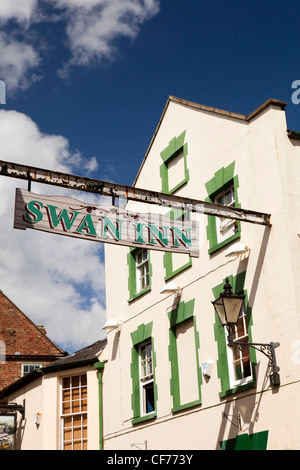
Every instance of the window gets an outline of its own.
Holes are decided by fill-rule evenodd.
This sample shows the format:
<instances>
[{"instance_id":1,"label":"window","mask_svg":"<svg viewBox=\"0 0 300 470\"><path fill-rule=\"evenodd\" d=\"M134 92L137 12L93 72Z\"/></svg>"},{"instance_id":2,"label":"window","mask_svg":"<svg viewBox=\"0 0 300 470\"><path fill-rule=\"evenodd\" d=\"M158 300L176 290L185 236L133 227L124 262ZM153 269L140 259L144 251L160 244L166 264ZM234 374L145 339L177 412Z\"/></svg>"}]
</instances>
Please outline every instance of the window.
<instances>
[{"instance_id":1,"label":"window","mask_svg":"<svg viewBox=\"0 0 300 470\"><path fill-rule=\"evenodd\" d=\"M170 327L169 334L169 359L171 367L171 378L170 383L173 402L172 412L176 412L187 408L201 404L201 386L202 382L201 375L201 368L199 364L199 336L196 330L195 319L193 313L195 300L193 299L187 302L180 302L169 314Z\"/></svg>"},{"instance_id":2,"label":"window","mask_svg":"<svg viewBox=\"0 0 300 470\"><path fill-rule=\"evenodd\" d=\"M140 368L140 386L141 408L141 414L143 415L154 412L154 386L153 382L152 359L152 345L151 341L139 346Z\"/></svg>"},{"instance_id":3,"label":"window","mask_svg":"<svg viewBox=\"0 0 300 470\"><path fill-rule=\"evenodd\" d=\"M224 168L224 167L217 171L212 179L205 184L208 195L206 201L234 207L240 207L237 190L239 185L238 178L234 173L235 162L234 162ZM215 216L208 216L207 233L207 238L209 242L209 254L213 253L227 245L241 236L241 227L240 222L233 219L223 218Z\"/></svg>"},{"instance_id":4,"label":"window","mask_svg":"<svg viewBox=\"0 0 300 470\"><path fill-rule=\"evenodd\" d=\"M128 285L129 291L129 301L135 300L138 297L151 290L151 279L152 271L151 267L149 251L147 249L131 248L127 258L128 269L129 271Z\"/></svg>"},{"instance_id":5,"label":"window","mask_svg":"<svg viewBox=\"0 0 300 470\"><path fill-rule=\"evenodd\" d=\"M165 276L164 278L166 282L173 277L184 271L186 269L192 266L192 259L189 255L180 253L169 252L165 252L163 256L163 262L165 270ZM168 213L171 220L185 220L185 218L188 218L188 214L181 210L176 210L174 209Z\"/></svg>"},{"instance_id":6,"label":"window","mask_svg":"<svg viewBox=\"0 0 300 470\"><path fill-rule=\"evenodd\" d=\"M252 367L250 359L250 353L249 346L235 345L232 347L227 346L227 350L229 367L230 384L232 389L235 386L243 384L248 382L252 380ZM243 342L248 343L249 341L247 321L245 310L241 314L237 326L235 327L234 338L233 342Z\"/></svg>"},{"instance_id":7,"label":"window","mask_svg":"<svg viewBox=\"0 0 300 470\"><path fill-rule=\"evenodd\" d=\"M62 448L64 450L87 450L87 379L86 374L68 377L63 377L62 382L61 409Z\"/></svg>"},{"instance_id":8,"label":"window","mask_svg":"<svg viewBox=\"0 0 300 470\"><path fill-rule=\"evenodd\" d=\"M138 250L135 256L136 266L136 283L137 281L136 289L137 294L150 286L149 270L148 251L149 250L143 249L139 250Z\"/></svg>"},{"instance_id":9,"label":"window","mask_svg":"<svg viewBox=\"0 0 300 470\"><path fill-rule=\"evenodd\" d=\"M160 153L163 163L160 168L160 174L162 182L162 192L170 194L173 193L186 183L189 181L189 171L187 167L187 143L184 143L186 130L180 135L172 139L167 147Z\"/></svg>"},{"instance_id":10,"label":"window","mask_svg":"<svg viewBox=\"0 0 300 470\"><path fill-rule=\"evenodd\" d=\"M153 323L151 322L147 324L141 324L135 331L131 333L131 337L133 345L132 350L131 372L132 384L132 395L131 399L133 415L132 424L137 424L156 417L156 405L157 393L155 381L155 364L154 341L152 335L152 329Z\"/></svg>"},{"instance_id":11,"label":"window","mask_svg":"<svg viewBox=\"0 0 300 470\"><path fill-rule=\"evenodd\" d=\"M42 367L42 364L22 364L22 376L24 376L28 374L34 370L39 368Z\"/></svg>"},{"instance_id":12,"label":"window","mask_svg":"<svg viewBox=\"0 0 300 470\"><path fill-rule=\"evenodd\" d=\"M235 220L226 218L216 217L216 221L217 235L218 243L221 243L233 235L237 229L237 225ZM235 201L234 186L232 185L231 187L216 197L214 202L231 207L235 207Z\"/></svg>"},{"instance_id":13,"label":"window","mask_svg":"<svg viewBox=\"0 0 300 470\"><path fill-rule=\"evenodd\" d=\"M256 373L255 366L257 362L255 349L247 346L234 345L233 347L229 347L227 343L227 333L226 328L222 327L216 313L215 318L214 331L218 349L218 353L217 368L221 386L220 397L231 395L241 390L255 386L256 380ZM252 342L251 328L252 324L252 310L248 303L247 296L247 292L244 288L246 270L234 276L228 276L233 292L237 294L245 293L245 299L244 308L235 329L234 338L234 342ZM218 298L223 289L225 279L222 283L212 289L214 297Z\"/></svg>"}]
</instances>

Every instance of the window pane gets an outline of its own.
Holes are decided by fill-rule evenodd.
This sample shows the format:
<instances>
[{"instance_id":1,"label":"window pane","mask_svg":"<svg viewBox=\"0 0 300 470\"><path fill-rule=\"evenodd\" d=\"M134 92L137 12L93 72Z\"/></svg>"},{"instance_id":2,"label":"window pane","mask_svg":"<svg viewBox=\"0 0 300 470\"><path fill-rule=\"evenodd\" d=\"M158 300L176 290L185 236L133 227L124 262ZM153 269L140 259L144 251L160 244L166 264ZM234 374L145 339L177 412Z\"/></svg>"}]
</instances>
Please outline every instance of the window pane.
<instances>
[{"instance_id":1,"label":"window pane","mask_svg":"<svg viewBox=\"0 0 300 470\"><path fill-rule=\"evenodd\" d=\"M80 406L79 401L74 401L72 404L72 412L74 413L78 413L80 410Z\"/></svg>"},{"instance_id":2,"label":"window pane","mask_svg":"<svg viewBox=\"0 0 300 470\"><path fill-rule=\"evenodd\" d=\"M149 384L144 387L145 395L145 412L148 413L153 412L154 410L154 396L153 383Z\"/></svg>"},{"instance_id":3,"label":"window pane","mask_svg":"<svg viewBox=\"0 0 300 470\"><path fill-rule=\"evenodd\" d=\"M79 389L75 389L75 391L73 388L72 393L72 400L78 400L79 398Z\"/></svg>"},{"instance_id":4,"label":"window pane","mask_svg":"<svg viewBox=\"0 0 300 470\"><path fill-rule=\"evenodd\" d=\"M69 401L70 399L70 390L69 389L63 390L62 394L63 393L62 397L63 395L63 401Z\"/></svg>"},{"instance_id":5,"label":"window pane","mask_svg":"<svg viewBox=\"0 0 300 470\"><path fill-rule=\"evenodd\" d=\"M69 388L70 386L70 377L66 377L68 378L63 378L63 388Z\"/></svg>"},{"instance_id":6,"label":"window pane","mask_svg":"<svg viewBox=\"0 0 300 470\"><path fill-rule=\"evenodd\" d=\"M81 437L81 428L74 428L74 433L73 435L74 439L80 439Z\"/></svg>"},{"instance_id":7,"label":"window pane","mask_svg":"<svg viewBox=\"0 0 300 470\"><path fill-rule=\"evenodd\" d=\"M64 420L65 428L73 426L72 425L72 417L65 417Z\"/></svg>"},{"instance_id":8,"label":"window pane","mask_svg":"<svg viewBox=\"0 0 300 470\"><path fill-rule=\"evenodd\" d=\"M78 387L79 385L79 376L76 376L72 377L72 387Z\"/></svg>"},{"instance_id":9,"label":"window pane","mask_svg":"<svg viewBox=\"0 0 300 470\"><path fill-rule=\"evenodd\" d=\"M70 412L70 402L65 402L67 403L63 403L63 414L69 414Z\"/></svg>"},{"instance_id":10,"label":"window pane","mask_svg":"<svg viewBox=\"0 0 300 470\"><path fill-rule=\"evenodd\" d=\"M77 415L79 416L74 416L73 419L73 425L76 426L80 426L81 424L81 415Z\"/></svg>"},{"instance_id":11,"label":"window pane","mask_svg":"<svg viewBox=\"0 0 300 470\"><path fill-rule=\"evenodd\" d=\"M216 217L217 238L219 243L225 240L231 236L235 233L235 219L229 219L221 217ZM235 201L234 188L233 186L227 190L223 193L215 198L214 201L216 203L228 206L235 206Z\"/></svg>"},{"instance_id":12,"label":"window pane","mask_svg":"<svg viewBox=\"0 0 300 470\"><path fill-rule=\"evenodd\" d=\"M82 450L81 447L81 441L74 441L73 450Z\"/></svg>"},{"instance_id":13,"label":"window pane","mask_svg":"<svg viewBox=\"0 0 300 470\"><path fill-rule=\"evenodd\" d=\"M64 432L64 439L65 441L73 439L72 438L72 430L70 429L66 429Z\"/></svg>"},{"instance_id":14,"label":"window pane","mask_svg":"<svg viewBox=\"0 0 300 470\"><path fill-rule=\"evenodd\" d=\"M139 292L144 289L150 285L149 273L148 252L148 251L143 249L138 251L135 256L136 264L136 286L137 292Z\"/></svg>"},{"instance_id":15,"label":"window pane","mask_svg":"<svg viewBox=\"0 0 300 470\"><path fill-rule=\"evenodd\" d=\"M63 449L68 450L80 450L87 449L87 444L86 440L87 434L87 414L81 412L87 410L87 380L86 375L63 378L62 383L63 386L62 391L62 412L64 416L62 416L62 423Z\"/></svg>"}]
</instances>

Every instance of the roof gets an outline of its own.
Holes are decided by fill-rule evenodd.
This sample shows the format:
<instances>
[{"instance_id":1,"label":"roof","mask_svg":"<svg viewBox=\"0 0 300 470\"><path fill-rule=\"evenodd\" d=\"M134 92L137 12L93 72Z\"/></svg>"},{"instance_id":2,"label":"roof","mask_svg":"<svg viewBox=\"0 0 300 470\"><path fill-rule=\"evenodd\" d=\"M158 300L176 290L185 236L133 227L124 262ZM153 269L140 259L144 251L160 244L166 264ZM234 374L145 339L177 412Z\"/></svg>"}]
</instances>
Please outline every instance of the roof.
<instances>
[{"instance_id":1,"label":"roof","mask_svg":"<svg viewBox=\"0 0 300 470\"><path fill-rule=\"evenodd\" d=\"M217 115L221 115L240 120L245 122L249 122L262 112L267 108L273 105L278 107L282 110L286 108L287 103L278 99L270 98L248 115L245 115L216 108L203 105L196 103L170 95L165 106L162 114L153 136L150 143L143 160L138 172L134 181L133 186L135 185L146 160L156 136L158 132L167 110L170 103L176 103L183 106L202 111L213 113Z\"/></svg>"},{"instance_id":2,"label":"roof","mask_svg":"<svg viewBox=\"0 0 300 470\"><path fill-rule=\"evenodd\" d=\"M14 312L21 318L23 318L30 329L41 337L44 345L47 345L47 348L52 348L46 353L41 353L37 355L41 356L46 356L44 357L50 356L52 360L56 356L64 356L68 353L65 351L52 341L47 335L43 327L35 324L16 304L0 289L0 294L10 305L14 307ZM30 354L31 358L35 354ZM9 310L11 316L12 315L11 310ZM24 335L24 329L21 334ZM21 353L21 357L25 354ZM2 323L2 330L4 325ZM2 309L2 313L3 311L6 309ZM18 338L15 339L18 341ZM8 354L5 355L8 356Z\"/></svg>"},{"instance_id":3,"label":"roof","mask_svg":"<svg viewBox=\"0 0 300 470\"><path fill-rule=\"evenodd\" d=\"M86 347L64 357L56 359L53 363L49 364L43 368L47 372L51 369L52 372L55 369L62 369L68 367L72 364L72 368L75 364L86 362L94 362L94 359L98 360L98 356L103 350L107 343L107 339L98 340L98 341Z\"/></svg>"},{"instance_id":4,"label":"roof","mask_svg":"<svg viewBox=\"0 0 300 470\"><path fill-rule=\"evenodd\" d=\"M107 338L99 340L92 344L67 356L60 358L45 366L34 370L28 374L22 377L5 388L0 393L0 401L21 388L33 381L40 376L58 371L71 369L73 368L92 365L99 361L98 356L104 349L107 343Z\"/></svg>"}]
</instances>

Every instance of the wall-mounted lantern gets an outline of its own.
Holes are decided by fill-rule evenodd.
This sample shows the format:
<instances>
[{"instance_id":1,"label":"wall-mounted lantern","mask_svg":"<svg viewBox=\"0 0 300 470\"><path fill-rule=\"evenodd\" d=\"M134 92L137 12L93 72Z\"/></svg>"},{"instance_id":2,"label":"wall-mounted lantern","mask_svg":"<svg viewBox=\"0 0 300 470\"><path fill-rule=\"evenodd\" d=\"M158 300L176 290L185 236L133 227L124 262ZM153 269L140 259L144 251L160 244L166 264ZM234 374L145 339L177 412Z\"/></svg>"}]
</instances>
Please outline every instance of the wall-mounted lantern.
<instances>
[{"instance_id":1,"label":"wall-mounted lantern","mask_svg":"<svg viewBox=\"0 0 300 470\"><path fill-rule=\"evenodd\" d=\"M262 343L252 343L238 342L233 340L234 331L244 307L245 294L237 295L232 292L232 287L229 282L229 278L227 276L225 283L223 292L221 292L219 298L212 302L218 317L222 325L228 329L228 346L233 348L233 345L245 346L249 346L261 352L268 357L270 367L272 368L272 372L270 375L270 383L272 386L276 386L280 385L279 367L277 365L275 352L275 348L279 346L279 342L275 343L272 342L268 344Z\"/></svg>"}]
</instances>

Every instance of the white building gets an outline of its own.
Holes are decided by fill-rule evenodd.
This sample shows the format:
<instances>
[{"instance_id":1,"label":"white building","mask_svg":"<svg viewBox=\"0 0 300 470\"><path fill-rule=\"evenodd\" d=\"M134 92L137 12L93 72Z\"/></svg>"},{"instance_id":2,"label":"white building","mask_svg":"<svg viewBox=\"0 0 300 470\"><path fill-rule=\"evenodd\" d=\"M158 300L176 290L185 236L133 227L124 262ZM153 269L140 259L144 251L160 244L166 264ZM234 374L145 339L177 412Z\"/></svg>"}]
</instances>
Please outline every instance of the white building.
<instances>
[{"instance_id":1,"label":"white building","mask_svg":"<svg viewBox=\"0 0 300 470\"><path fill-rule=\"evenodd\" d=\"M51 364L34 370L11 384L0 392L0 416L16 416L13 446L14 450L97 450L102 449L102 431L103 427L102 400L102 376L104 367L106 340L104 339L67 356L57 360Z\"/></svg>"},{"instance_id":2,"label":"white building","mask_svg":"<svg viewBox=\"0 0 300 470\"><path fill-rule=\"evenodd\" d=\"M196 221L199 225L199 257L153 249L159 240L153 236L153 244L144 243L131 248L106 243L107 322L118 325L107 333L107 340L63 359L12 385L3 392L1 403L25 403L24 418L18 413L16 449L59 449L74 448L111 450L292 449L300 449L300 331L299 327L300 297L300 134L287 130L283 101L270 99L248 116L215 109L170 97L134 183L136 187L183 197L269 214L271 226L202 214L189 211L184 212L164 207L151 206L151 212L163 212L172 220ZM245 294L245 302L234 342L281 343L274 349L281 381L276 381L278 370L269 365L268 351L250 347L228 346L226 332L215 313L212 303L221 293L227 277L235 294ZM125 210L141 213L150 212L150 205L129 201ZM70 396L75 393L74 405L79 389L81 394L80 410L70 408ZM169 282L178 288L175 292L162 291ZM227 256L237 243L245 249ZM73 426L80 414L80 424ZM137 237L143 241L143 232ZM275 376L275 385L269 378Z\"/></svg>"},{"instance_id":3,"label":"white building","mask_svg":"<svg viewBox=\"0 0 300 470\"><path fill-rule=\"evenodd\" d=\"M299 323L300 289L300 162L299 133L286 131L285 103L271 98L248 116L206 107L170 96L134 183L135 187L238 207L271 215L271 227L193 213L185 216L199 221L200 256L191 258L187 255L148 250L148 245L134 249L106 244L107 319L119 322L121 326L108 332L108 360L104 372L104 449L208 449L235 448L300 449L300 413L298 396L300 392L300 336ZM280 377L280 385L271 386L269 360L260 350L227 346L225 331L215 314L212 301L220 295L227 276L235 293L245 293L243 328L238 331L238 341L261 343L280 342L275 351ZM136 202L128 202L125 209L145 213L150 206ZM226 256L228 249L238 242L247 247L243 254ZM161 293L164 285L172 280L180 289L180 293ZM170 217L179 218L183 215L177 211L169 211Z\"/></svg>"}]
</instances>

